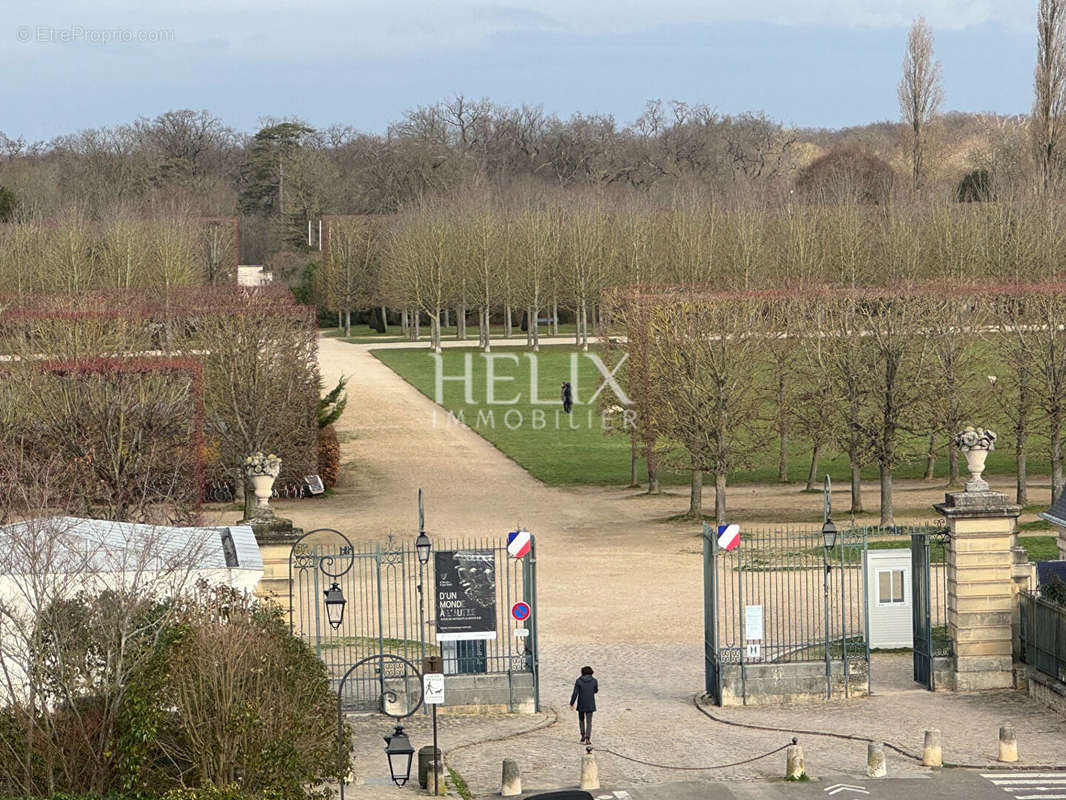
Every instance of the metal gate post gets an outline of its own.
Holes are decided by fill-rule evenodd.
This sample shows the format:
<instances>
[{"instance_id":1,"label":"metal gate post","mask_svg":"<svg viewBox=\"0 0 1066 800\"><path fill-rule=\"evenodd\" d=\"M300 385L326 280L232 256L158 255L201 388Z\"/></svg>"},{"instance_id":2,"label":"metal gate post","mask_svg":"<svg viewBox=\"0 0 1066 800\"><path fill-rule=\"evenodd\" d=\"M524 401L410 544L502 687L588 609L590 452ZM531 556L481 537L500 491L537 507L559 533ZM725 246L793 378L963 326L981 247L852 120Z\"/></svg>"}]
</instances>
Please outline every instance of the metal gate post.
<instances>
[{"instance_id":1,"label":"metal gate post","mask_svg":"<svg viewBox=\"0 0 1066 800\"><path fill-rule=\"evenodd\" d=\"M538 637L537 629L538 625L536 581L536 544L534 535L530 533L530 551L523 559L523 600L530 604L531 611L528 624L532 663L531 667L533 683L535 711L540 712L539 679Z\"/></svg>"},{"instance_id":2,"label":"metal gate post","mask_svg":"<svg viewBox=\"0 0 1066 800\"><path fill-rule=\"evenodd\" d=\"M721 705L721 673L718 634L717 603L717 539L713 534L709 535L710 528L704 522L703 531L704 594L704 632L705 690L717 705Z\"/></svg>"}]
</instances>

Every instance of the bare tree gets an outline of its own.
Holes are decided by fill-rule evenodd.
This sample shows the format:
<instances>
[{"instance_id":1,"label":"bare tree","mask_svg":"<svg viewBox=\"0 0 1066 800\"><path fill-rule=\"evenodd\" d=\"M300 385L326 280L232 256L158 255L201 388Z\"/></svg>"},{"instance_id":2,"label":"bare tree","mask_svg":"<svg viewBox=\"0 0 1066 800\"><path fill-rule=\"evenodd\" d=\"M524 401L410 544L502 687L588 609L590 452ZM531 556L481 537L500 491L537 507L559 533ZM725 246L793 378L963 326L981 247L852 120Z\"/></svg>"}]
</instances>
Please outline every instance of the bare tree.
<instances>
[{"instance_id":1,"label":"bare tree","mask_svg":"<svg viewBox=\"0 0 1066 800\"><path fill-rule=\"evenodd\" d=\"M913 23L908 36L906 53L903 64L903 74L898 87L898 97L902 119L909 128L913 189L919 190L922 182L929 125L936 115L943 98L940 62L933 62L933 36L923 17L919 17Z\"/></svg>"},{"instance_id":2,"label":"bare tree","mask_svg":"<svg viewBox=\"0 0 1066 800\"><path fill-rule=\"evenodd\" d=\"M1034 77L1034 102L1031 120L1031 130L1041 176L1041 186L1046 192L1052 182L1055 166L1059 158L1059 148L1062 132L1063 114L1066 109L1066 2L1062 0L1040 0L1037 19L1037 60Z\"/></svg>"}]
</instances>

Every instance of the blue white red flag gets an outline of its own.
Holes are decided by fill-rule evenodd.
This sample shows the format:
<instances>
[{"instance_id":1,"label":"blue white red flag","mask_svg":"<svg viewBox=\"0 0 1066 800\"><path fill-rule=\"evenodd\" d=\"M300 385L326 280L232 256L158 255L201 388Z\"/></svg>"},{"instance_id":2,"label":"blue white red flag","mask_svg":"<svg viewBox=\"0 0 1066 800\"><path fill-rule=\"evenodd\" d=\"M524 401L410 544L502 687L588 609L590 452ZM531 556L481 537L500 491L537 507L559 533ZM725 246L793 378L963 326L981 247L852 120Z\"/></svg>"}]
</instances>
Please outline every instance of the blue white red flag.
<instances>
[{"instance_id":1,"label":"blue white red flag","mask_svg":"<svg viewBox=\"0 0 1066 800\"><path fill-rule=\"evenodd\" d=\"M510 556L514 558L521 558L530 552L532 538L530 532L523 530L508 533L508 540L507 549Z\"/></svg>"},{"instance_id":2,"label":"blue white red flag","mask_svg":"<svg viewBox=\"0 0 1066 800\"><path fill-rule=\"evenodd\" d=\"M717 541L720 548L727 551L731 550L737 547L740 540L740 529L738 524L729 524L725 525L719 525L717 528L718 537Z\"/></svg>"}]
</instances>

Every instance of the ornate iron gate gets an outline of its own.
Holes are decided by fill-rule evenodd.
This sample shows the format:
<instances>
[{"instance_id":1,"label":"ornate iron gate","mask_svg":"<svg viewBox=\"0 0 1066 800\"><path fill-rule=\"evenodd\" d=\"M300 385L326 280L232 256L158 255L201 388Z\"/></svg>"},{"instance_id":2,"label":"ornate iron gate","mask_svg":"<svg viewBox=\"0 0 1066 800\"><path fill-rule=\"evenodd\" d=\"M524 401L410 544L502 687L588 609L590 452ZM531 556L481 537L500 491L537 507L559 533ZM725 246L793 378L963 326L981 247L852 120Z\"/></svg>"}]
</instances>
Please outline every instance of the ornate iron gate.
<instances>
[{"instance_id":1,"label":"ornate iron gate","mask_svg":"<svg viewBox=\"0 0 1066 800\"><path fill-rule=\"evenodd\" d=\"M935 690L935 658L952 654L952 643L947 631L946 549L950 543L947 529L942 528L913 532L911 537L912 608L913 626L913 679L930 690Z\"/></svg>"},{"instance_id":2,"label":"ornate iron gate","mask_svg":"<svg viewBox=\"0 0 1066 800\"><path fill-rule=\"evenodd\" d=\"M294 544L290 557L290 629L310 644L325 664L334 688L341 690L344 709L355 711L381 711L382 698L397 696L395 682L406 683L411 676L389 672L402 659L418 664L428 655L442 655L447 674L491 673L532 673L535 698L538 694L535 543L527 556L517 559L509 557L505 543L498 540L434 541L435 550L490 550L495 564L496 640L445 642L444 652L431 633L434 623L434 558L422 565L412 542L399 542L390 535L384 543L352 545L341 533L326 528L307 533ZM330 623L323 595L336 582L345 600L343 620L335 627ZM520 624L510 616L511 606L520 599L531 605L530 619ZM342 685L342 677L361 660L368 665L354 671ZM513 632L523 626L529 634L519 640ZM413 690L399 692L400 702L415 695ZM369 658L378 655L399 657L387 660Z\"/></svg>"}]
</instances>

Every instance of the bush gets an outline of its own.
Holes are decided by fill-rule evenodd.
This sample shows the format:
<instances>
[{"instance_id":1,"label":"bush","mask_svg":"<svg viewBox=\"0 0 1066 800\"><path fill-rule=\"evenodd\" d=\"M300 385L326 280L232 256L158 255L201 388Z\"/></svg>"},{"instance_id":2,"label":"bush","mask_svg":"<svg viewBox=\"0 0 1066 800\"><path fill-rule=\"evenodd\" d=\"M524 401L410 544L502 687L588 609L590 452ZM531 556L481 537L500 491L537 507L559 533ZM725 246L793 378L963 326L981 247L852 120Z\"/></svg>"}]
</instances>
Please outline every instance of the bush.
<instances>
[{"instance_id":1,"label":"bush","mask_svg":"<svg viewBox=\"0 0 1066 800\"><path fill-rule=\"evenodd\" d=\"M1066 607L1066 583L1057 575L1052 575L1049 582L1039 587L1040 596L1047 601Z\"/></svg>"},{"instance_id":2,"label":"bush","mask_svg":"<svg viewBox=\"0 0 1066 800\"><path fill-rule=\"evenodd\" d=\"M330 425L319 429L318 436L318 474L322 480L325 488L331 488L335 486L339 477L340 469L340 446L335 428Z\"/></svg>"},{"instance_id":3,"label":"bush","mask_svg":"<svg viewBox=\"0 0 1066 800\"><path fill-rule=\"evenodd\" d=\"M889 164L871 153L852 147L842 147L834 150L815 160L801 171L796 181L796 189L809 199L821 202L833 202L852 201L866 204L885 205L891 198L895 181L894 172Z\"/></svg>"}]
</instances>

